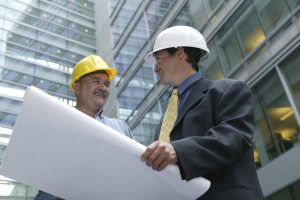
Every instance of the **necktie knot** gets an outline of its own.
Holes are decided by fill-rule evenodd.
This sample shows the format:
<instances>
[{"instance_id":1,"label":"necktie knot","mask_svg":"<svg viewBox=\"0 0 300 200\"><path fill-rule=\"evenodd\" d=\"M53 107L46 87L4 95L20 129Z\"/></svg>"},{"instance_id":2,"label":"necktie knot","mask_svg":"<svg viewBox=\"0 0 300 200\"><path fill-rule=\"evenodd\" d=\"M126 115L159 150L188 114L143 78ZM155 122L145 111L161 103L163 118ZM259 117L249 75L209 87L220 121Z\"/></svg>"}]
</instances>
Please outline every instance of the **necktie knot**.
<instances>
[{"instance_id":1,"label":"necktie knot","mask_svg":"<svg viewBox=\"0 0 300 200\"><path fill-rule=\"evenodd\" d=\"M174 88L171 95L175 95L178 96L178 90L175 88Z\"/></svg>"}]
</instances>

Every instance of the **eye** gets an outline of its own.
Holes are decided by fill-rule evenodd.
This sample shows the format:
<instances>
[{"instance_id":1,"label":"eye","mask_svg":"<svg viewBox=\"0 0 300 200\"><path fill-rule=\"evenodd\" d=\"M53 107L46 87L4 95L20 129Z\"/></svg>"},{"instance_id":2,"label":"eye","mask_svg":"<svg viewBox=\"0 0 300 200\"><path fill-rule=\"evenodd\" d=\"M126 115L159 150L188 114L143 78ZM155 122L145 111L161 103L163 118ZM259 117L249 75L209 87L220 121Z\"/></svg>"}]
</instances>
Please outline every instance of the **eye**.
<instances>
[{"instance_id":1,"label":"eye","mask_svg":"<svg viewBox=\"0 0 300 200\"><path fill-rule=\"evenodd\" d=\"M106 82L103 84L107 87L110 87L110 82L106 81L108 82Z\"/></svg>"},{"instance_id":2,"label":"eye","mask_svg":"<svg viewBox=\"0 0 300 200\"><path fill-rule=\"evenodd\" d=\"M93 79L92 81L93 83L97 83L97 84L101 83L101 80L99 79Z\"/></svg>"}]
</instances>

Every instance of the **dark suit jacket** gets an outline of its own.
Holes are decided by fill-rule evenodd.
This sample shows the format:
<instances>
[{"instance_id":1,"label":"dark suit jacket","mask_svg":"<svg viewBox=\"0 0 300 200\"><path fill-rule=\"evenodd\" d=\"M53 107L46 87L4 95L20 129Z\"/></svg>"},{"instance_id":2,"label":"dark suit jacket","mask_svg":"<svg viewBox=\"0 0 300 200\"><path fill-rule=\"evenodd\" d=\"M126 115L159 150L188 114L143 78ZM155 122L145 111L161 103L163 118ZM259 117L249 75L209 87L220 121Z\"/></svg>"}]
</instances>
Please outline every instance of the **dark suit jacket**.
<instances>
[{"instance_id":1,"label":"dark suit jacket","mask_svg":"<svg viewBox=\"0 0 300 200\"><path fill-rule=\"evenodd\" d=\"M64 200L60 198L55 196L42 191L39 191L34 200Z\"/></svg>"},{"instance_id":2,"label":"dark suit jacket","mask_svg":"<svg viewBox=\"0 0 300 200\"><path fill-rule=\"evenodd\" d=\"M217 200L221 199L234 200L257 200L264 199L258 180L253 155L253 129L254 119L252 97L251 93L248 87L242 82L228 79L222 80L210 81L202 77L199 81L194 82L191 86L191 92L179 111L178 117L172 130L170 136L171 143L175 149L179 160L178 164L181 174L182 179L188 181L194 178L201 176L211 181L211 186L207 193L198 199L205 200ZM159 125L155 135L156 139L158 138L160 127Z\"/></svg>"}]
</instances>

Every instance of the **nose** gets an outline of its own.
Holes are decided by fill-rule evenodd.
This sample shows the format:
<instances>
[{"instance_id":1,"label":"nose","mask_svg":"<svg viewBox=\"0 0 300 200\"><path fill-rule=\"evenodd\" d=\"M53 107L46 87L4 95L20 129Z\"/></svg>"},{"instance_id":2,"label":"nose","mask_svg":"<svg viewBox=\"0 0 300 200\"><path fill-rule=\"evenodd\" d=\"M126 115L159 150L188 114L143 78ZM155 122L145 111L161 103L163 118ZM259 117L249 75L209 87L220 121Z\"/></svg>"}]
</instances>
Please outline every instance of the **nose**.
<instances>
[{"instance_id":1,"label":"nose","mask_svg":"<svg viewBox=\"0 0 300 200\"><path fill-rule=\"evenodd\" d=\"M109 92L109 88L104 85L105 84L101 84L97 85L94 91L98 91L104 94L108 94Z\"/></svg>"},{"instance_id":2,"label":"nose","mask_svg":"<svg viewBox=\"0 0 300 200\"><path fill-rule=\"evenodd\" d=\"M154 64L153 69L153 70L156 74L159 70L158 66L156 65L158 64Z\"/></svg>"},{"instance_id":3,"label":"nose","mask_svg":"<svg viewBox=\"0 0 300 200\"><path fill-rule=\"evenodd\" d=\"M106 83L102 83L98 85L98 89L99 88L105 91L108 91L108 87L104 84Z\"/></svg>"},{"instance_id":4,"label":"nose","mask_svg":"<svg viewBox=\"0 0 300 200\"><path fill-rule=\"evenodd\" d=\"M102 82L102 83L99 82L96 86L95 84L96 87L95 88L96 90L100 90L104 92L108 92L109 88L105 85L106 84Z\"/></svg>"}]
</instances>

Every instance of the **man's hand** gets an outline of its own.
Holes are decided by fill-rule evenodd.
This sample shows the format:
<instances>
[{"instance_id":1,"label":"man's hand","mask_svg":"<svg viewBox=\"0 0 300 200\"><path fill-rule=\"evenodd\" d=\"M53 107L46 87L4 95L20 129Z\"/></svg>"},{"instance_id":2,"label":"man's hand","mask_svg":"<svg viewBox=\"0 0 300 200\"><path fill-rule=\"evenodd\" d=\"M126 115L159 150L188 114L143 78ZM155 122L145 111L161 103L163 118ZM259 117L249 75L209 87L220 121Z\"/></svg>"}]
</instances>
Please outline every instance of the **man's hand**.
<instances>
[{"instance_id":1,"label":"man's hand","mask_svg":"<svg viewBox=\"0 0 300 200\"><path fill-rule=\"evenodd\" d=\"M153 170L161 171L162 170L169 164L176 164L178 160L176 152L172 145L169 143L160 141L156 141L148 146L145 152L142 154L141 159L146 162L147 166L151 166Z\"/></svg>"}]
</instances>

